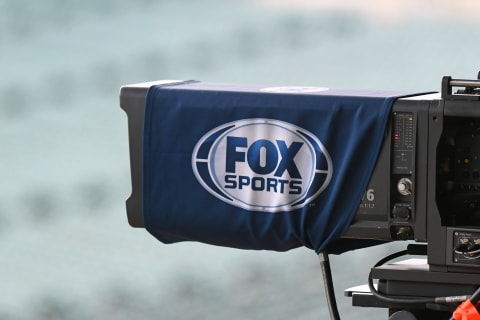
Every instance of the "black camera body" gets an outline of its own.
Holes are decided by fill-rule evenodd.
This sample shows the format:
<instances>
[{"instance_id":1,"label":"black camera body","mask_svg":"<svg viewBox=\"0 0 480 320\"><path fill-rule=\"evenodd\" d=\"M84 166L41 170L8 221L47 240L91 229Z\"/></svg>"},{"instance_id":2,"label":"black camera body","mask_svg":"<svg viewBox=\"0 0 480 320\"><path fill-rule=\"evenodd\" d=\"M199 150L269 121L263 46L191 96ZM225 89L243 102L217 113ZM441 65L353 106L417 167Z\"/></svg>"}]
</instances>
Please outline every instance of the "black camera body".
<instances>
[{"instance_id":1,"label":"black camera body","mask_svg":"<svg viewBox=\"0 0 480 320\"><path fill-rule=\"evenodd\" d=\"M387 241L406 240L428 243L428 262L431 271L448 272L480 272L480 98L477 87L480 86L480 81L472 80L456 80L446 76L443 80L442 94L432 94L399 99L394 103L391 118L374 172L354 220L345 237L359 239L375 239ZM451 93L454 87L465 87L455 93Z\"/></svg>"}]
</instances>

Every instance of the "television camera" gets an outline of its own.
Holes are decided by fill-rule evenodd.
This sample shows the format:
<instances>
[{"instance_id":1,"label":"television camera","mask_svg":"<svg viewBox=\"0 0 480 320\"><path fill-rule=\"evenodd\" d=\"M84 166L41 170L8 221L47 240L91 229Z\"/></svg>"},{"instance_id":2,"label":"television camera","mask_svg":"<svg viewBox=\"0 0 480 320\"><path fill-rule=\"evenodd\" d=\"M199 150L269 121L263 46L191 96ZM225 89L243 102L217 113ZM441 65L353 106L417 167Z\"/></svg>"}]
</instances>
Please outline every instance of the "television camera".
<instances>
[{"instance_id":1,"label":"television camera","mask_svg":"<svg viewBox=\"0 0 480 320\"><path fill-rule=\"evenodd\" d=\"M441 93L419 93L397 98L393 103L376 162L368 184L351 223L340 238L384 242L410 240L408 249L384 259L371 269L368 289L352 288L345 291L346 295L351 297L353 306L389 308L390 319L416 319L436 317L448 317L461 301L468 299L480 285L480 72L477 80L454 79L447 76L442 79ZM142 210L144 162L143 158L145 105L149 88L180 83L174 80L123 86L120 92L120 104L128 116L132 193L127 202L127 214L129 223L135 227L144 227L145 214ZM322 264L326 267L327 294L331 303L331 318L338 318L333 293L328 262L328 249L320 254ZM422 259L410 259L389 263L390 260L405 254L420 255ZM210 193L218 193L215 187L209 186ZM283 88L295 95L295 89ZM205 147L207 138L200 147ZM238 196L240 203L246 203Z\"/></svg>"}]
</instances>

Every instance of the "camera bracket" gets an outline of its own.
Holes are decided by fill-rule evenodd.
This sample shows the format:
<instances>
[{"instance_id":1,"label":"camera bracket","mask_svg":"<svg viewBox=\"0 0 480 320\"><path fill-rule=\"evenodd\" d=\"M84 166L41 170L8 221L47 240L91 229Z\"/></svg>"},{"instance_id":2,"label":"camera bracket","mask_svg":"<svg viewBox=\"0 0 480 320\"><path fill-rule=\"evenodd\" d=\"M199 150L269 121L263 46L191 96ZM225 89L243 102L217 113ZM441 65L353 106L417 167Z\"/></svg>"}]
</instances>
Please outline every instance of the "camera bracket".
<instances>
[{"instance_id":1,"label":"camera bracket","mask_svg":"<svg viewBox=\"0 0 480 320\"><path fill-rule=\"evenodd\" d=\"M444 76L442 80L442 91L441 95L443 99L450 100L480 100L480 71L477 76L477 80L453 79L449 76ZM454 93L453 92L453 88L461 88Z\"/></svg>"}]
</instances>

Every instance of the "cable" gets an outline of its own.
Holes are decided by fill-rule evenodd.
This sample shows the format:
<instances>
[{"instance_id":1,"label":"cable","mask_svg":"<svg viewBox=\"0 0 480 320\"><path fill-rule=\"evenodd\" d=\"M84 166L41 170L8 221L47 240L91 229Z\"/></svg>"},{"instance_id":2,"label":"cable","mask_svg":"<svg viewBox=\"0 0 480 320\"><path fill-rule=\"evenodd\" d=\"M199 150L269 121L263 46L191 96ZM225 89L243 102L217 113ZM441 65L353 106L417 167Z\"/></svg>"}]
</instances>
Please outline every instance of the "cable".
<instances>
[{"instance_id":1,"label":"cable","mask_svg":"<svg viewBox=\"0 0 480 320\"><path fill-rule=\"evenodd\" d=\"M384 258L377 262L371 270L368 277L368 285L371 292L375 297L384 302L390 305L401 306L408 306L422 304L420 305L433 304L443 304L458 303L464 301L470 297L468 296L462 296L442 297L420 298L405 298L391 297L382 294L376 290L373 284L372 269L382 265L391 260L407 254L410 252L408 250L404 250L392 254ZM480 298L480 291L478 295Z\"/></svg>"},{"instance_id":2,"label":"cable","mask_svg":"<svg viewBox=\"0 0 480 320\"><path fill-rule=\"evenodd\" d=\"M372 269L376 267L380 266L391 260L407 254L408 254L408 250L403 250L392 254L378 261L370 271L368 278L368 285L371 292L374 296L380 300L389 304L399 305L410 304L423 304L434 303L434 298L416 299L418 298L395 298L389 297L379 293L375 288L373 284Z\"/></svg>"},{"instance_id":3,"label":"cable","mask_svg":"<svg viewBox=\"0 0 480 320\"><path fill-rule=\"evenodd\" d=\"M480 299L480 288L478 288L470 298L469 298L472 303L473 304L477 304Z\"/></svg>"},{"instance_id":4,"label":"cable","mask_svg":"<svg viewBox=\"0 0 480 320\"><path fill-rule=\"evenodd\" d=\"M333 283L330 265L327 251L322 251L319 255L320 263L322 271L328 307L329 307L330 317L333 320L340 320L340 316L338 311Z\"/></svg>"},{"instance_id":5,"label":"cable","mask_svg":"<svg viewBox=\"0 0 480 320\"><path fill-rule=\"evenodd\" d=\"M469 319L473 320L478 319L480 318L480 315L476 307L477 304L480 299L480 288L478 288L471 297L458 306L454 312L450 320L460 320Z\"/></svg>"},{"instance_id":6,"label":"cable","mask_svg":"<svg viewBox=\"0 0 480 320\"><path fill-rule=\"evenodd\" d=\"M416 305L439 304L457 304L468 300L477 303L480 299L480 288L471 296L454 296L446 297L406 298L392 297L382 294L375 289L373 282L372 270L375 268L380 266L391 260L408 254L412 254L412 250L421 250L417 252L423 252L424 250L420 247L413 247L408 249L400 251L392 254L378 261L370 271L368 278L368 285L371 292L375 297L381 301L386 303L391 306L409 306ZM340 320L340 316L338 311L329 260L327 251L322 251L319 255L320 264L322 269L322 273L324 281L327 301L331 320Z\"/></svg>"}]
</instances>

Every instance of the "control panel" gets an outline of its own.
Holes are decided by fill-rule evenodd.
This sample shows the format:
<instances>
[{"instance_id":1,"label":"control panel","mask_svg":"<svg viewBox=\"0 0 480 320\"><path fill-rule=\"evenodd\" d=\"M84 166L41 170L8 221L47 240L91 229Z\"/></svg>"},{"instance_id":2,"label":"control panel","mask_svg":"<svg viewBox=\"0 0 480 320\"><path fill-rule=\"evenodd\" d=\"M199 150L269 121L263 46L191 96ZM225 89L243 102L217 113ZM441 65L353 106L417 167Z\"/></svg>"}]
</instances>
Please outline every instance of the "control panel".
<instances>
[{"instance_id":1,"label":"control panel","mask_svg":"<svg viewBox=\"0 0 480 320\"><path fill-rule=\"evenodd\" d=\"M391 229L392 237L399 240L407 240L411 238L412 234L411 222L413 221L414 186L415 162L415 150L416 142L415 138L416 130L416 120L414 112L403 112L397 111L393 113L392 126L392 180L391 191L393 207L391 209Z\"/></svg>"},{"instance_id":2,"label":"control panel","mask_svg":"<svg viewBox=\"0 0 480 320\"><path fill-rule=\"evenodd\" d=\"M412 173L414 164L415 138L414 114L410 112L395 112L393 116L393 165L392 170L393 174L406 174L408 175Z\"/></svg>"}]
</instances>

